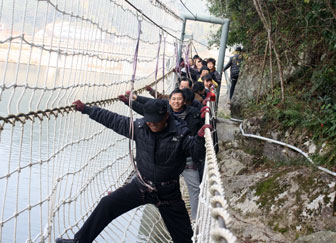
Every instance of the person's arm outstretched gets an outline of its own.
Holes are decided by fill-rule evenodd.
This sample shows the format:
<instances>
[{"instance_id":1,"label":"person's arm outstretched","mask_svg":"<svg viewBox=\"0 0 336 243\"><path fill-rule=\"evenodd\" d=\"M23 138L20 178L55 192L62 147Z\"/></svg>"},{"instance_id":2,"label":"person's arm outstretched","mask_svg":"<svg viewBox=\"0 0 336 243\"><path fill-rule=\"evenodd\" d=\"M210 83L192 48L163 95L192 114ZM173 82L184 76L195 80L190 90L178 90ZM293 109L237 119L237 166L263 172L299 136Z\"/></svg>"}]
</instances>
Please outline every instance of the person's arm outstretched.
<instances>
[{"instance_id":1,"label":"person's arm outstretched","mask_svg":"<svg viewBox=\"0 0 336 243\"><path fill-rule=\"evenodd\" d=\"M132 100L131 105L132 107L131 108L136 112L141 115L144 115L144 104L139 102L136 100ZM129 102L128 98L124 95L119 95L118 98L121 101L126 105L129 106Z\"/></svg>"},{"instance_id":2,"label":"person's arm outstretched","mask_svg":"<svg viewBox=\"0 0 336 243\"><path fill-rule=\"evenodd\" d=\"M232 65L232 59L231 56L229 62L225 65L224 70L225 72L226 70L227 69Z\"/></svg>"},{"instance_id":3,"label":"person's arm outstretched","mask_svg":"<svg viewBox=\"0 0 336 243\"><path fill-rule=\"evenodd\" d=\"M79 100L78 100L73 103L75 105L75 109L85 114L89 115L90 118L103 125L111 129L117 133L124 136L128 138L130 138L130 134L129 130L130 126L130 118L125 116L120 115L114 112L94 106L95 107L91 107L84 104Z\"/></svg>"}]
</instances>

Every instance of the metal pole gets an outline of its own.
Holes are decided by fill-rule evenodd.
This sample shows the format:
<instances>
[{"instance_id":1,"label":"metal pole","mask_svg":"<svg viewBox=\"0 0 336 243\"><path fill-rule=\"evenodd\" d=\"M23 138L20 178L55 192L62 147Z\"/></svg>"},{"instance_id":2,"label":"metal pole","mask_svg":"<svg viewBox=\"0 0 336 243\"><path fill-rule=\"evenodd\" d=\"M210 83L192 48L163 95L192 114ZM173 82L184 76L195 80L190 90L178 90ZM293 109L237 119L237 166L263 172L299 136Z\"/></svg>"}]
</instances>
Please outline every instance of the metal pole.
<instances>
[{"instance_id":1,"label":"metal pole","mask_svg":"<svg viewBox=\"0 0 336 243\"><path fill-rule=\"evenodd\" d=\"M229 19L225 19L211 16L201 15L196 14L195 16L192 15L188 13L183 13L182 16L183 19L192 20L197 21L210 23L217 24L223 24Z\"/></svg>"},{"instance_id":2,"label":"metal pole","mask_svg":"<svg viewBox=\"0 0 336 243\"><path fill-rule=\"evenodd\" d=\"M179 61L182 55L182 51L183 45L185 34L186 23L187 19L185 18L183 18L183 22L181 34L181 40L178 51L178 59Z\"/></svg>"},{"instance_id":3,"label":"metal pole","mask_svg":"<svg viewBox=\"0 0 336 243\"><path fill-rule=\"evenodd\" d=\"M229 28L229 20L226 20L222 27L221 39L217 65L217 70L219 73L222 78L222 76L224 63L225 57L226 46ZM219 85L217 91L217 97L215 107L215 111L217 112L218 108L219 97L221 85ZM216 118L217 116L217 114L216 113Z\"/></svg>"},{"instance_id":4,"label":"metal pole","mask_svg":"<svg viewBox=\"0 0 336 243\"><path fill-rule=\"evenodd\" d=\"M228 20L223 24L222 29L220 45L219 53L218 57L217 66L217 71L218 71L220 75L222 75L224 63L225 57L226 46L228 34L229 28L229 20Z\"/></svg>"}]
</instances>

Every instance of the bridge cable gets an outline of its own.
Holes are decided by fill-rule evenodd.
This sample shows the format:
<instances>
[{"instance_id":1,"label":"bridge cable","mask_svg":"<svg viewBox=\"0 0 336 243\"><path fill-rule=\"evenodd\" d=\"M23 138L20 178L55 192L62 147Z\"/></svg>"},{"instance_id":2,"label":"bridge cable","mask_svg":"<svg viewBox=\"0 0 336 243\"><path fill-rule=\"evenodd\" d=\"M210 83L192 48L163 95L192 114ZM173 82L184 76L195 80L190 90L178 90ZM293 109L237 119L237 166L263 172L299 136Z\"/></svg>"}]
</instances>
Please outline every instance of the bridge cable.
<instances>
[{"instance_id":1,"label":"bridge cable","mask_svg":"<svg viewBox=\"0 0 336 243\"><path fill-rule=\"evenodd\" d=\"M182 0L180 0L180 1L183 6L188 12L192 14L195 19L197 18L193 12L185 5L185 2L184 4Z\"/></svg>"},{"instance_id":2,"label":"bridge cable","mask_svg":"<svg viewBox=\"0 0 336 243\"><path fill-rule=\"evenodd\" d=\"M127 0L123 0L126 2L137 11L142 14L143 18L144 17L159 28L166 33L175 39L181 41L181 39L175 36L168 31L164 29L161 25L158 24L150 18L141 10L135 6Z\"/></svg>"}]
</instances>

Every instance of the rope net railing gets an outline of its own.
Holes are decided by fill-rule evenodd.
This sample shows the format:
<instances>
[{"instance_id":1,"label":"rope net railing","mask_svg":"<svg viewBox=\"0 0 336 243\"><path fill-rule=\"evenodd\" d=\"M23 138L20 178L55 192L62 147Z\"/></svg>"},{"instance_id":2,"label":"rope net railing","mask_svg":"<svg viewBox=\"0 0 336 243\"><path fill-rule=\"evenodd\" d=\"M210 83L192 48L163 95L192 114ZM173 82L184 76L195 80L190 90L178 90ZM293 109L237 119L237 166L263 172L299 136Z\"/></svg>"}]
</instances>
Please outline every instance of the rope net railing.
<instances>
[{"instance_id":1,"label":"rope net railing","mask_svg":"<svg viewBox=\"0 0 336 243\"><path fill-rule=\"evenodd\" d=\"M82 225L102 197L129 181L134 172L129 157L128 140L73 110L72 102L78 99L89 105L96 105L124 115L129 115L129 110L116 98L131 87L132 75L134 71L134 55L137 41L139 44L134 90L141 93L147 85L155 84L158 91L168 93L175 87L175 76L170 70L176 65L176 46L182 23L180 18L160 1L88 0L1 0L0 5L0 149L0 242L52 242L58 237L71 238ZM167 231L158 211L153 205L135 209L121 216L108 225L96 240L98 242L170 242L171 238ZM204 213L210 209L205 205L200 212ZM141 27L141 32L138 39L139 23ZM211 222L216 222L216 216Z\"/></svg>"},{"instance_id":2,"label":"rope net railing","mask_svg":"<svg viewBox=\"0 0 336 243\"><path fill-rule=\"evenodd\" d=\"M215 102L209 102L206 104L210 107L211 112L205 114L205 124L210 124L214 127L212 132L209 128L205 130L206 150L206 158L203 179L200 188L199 202L196 221L194 227L194 231L193 242L220 242L227 243L236 242L236 238L229 229L230 224L232 220L228 211L228 204L226 200L218 165L216 154L214 147L214 133L216 132L215 117L211 115L215 113Z\"/></svg>"}]
</instances>

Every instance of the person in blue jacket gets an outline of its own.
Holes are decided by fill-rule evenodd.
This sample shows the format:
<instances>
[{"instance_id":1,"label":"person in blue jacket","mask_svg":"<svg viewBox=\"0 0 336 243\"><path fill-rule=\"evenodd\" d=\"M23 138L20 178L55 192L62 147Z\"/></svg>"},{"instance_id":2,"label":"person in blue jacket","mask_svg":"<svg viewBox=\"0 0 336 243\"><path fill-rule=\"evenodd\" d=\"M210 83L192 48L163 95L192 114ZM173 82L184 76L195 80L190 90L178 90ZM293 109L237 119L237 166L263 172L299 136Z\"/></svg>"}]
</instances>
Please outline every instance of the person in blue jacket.
<instances>
[{"instance_id":1,"label":"person in blue jacket","mask_svg":"<svg viewBox=\"0 0 336 243\"><path fill-rule=\"evenodd\" d=\"M164 100L150 99L144 105L144 118L134 120L134 136L130 138L130 118L118 114L98 107L85 106L80 100L74 102L75 109L85 114L89 115L90 118L124 136L135 140L136 146L136 159L138 172L136 177L130 182L108 195L103 197L78 232L74 235L74 239L56 239L56 243L81 243L92 242L112 220L136 207L146 204L153 204L157 207L168 230L174 242L181 243L192 242L191 238L193 233L188 213L181 195L179 181L179 176L185 168L186 162L186 158L191 156L195 160L205 156L205 149L204 130L210 125L204 125L199 130L196 136L191 136L188 128L185 122L180 122L167 112L167 105Z\"/></svg>"}]
</instances>

